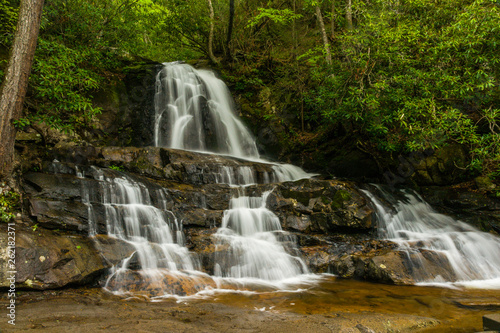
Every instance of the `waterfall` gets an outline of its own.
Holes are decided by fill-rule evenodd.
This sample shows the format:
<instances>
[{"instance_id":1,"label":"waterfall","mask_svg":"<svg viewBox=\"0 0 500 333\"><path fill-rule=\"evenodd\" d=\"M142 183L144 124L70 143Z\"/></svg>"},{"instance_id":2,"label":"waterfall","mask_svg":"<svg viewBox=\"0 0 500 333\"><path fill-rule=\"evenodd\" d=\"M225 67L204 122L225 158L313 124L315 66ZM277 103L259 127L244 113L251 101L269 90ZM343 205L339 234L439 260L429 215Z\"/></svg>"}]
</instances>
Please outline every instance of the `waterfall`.
<instances>
[{"instance_id":1,"label":"waterfall","mask_svg":"<svg viewBox=\"0 0 500 333\"><path fill-rule=\"evenodd\" d=\"M193 294L205 289L225 285L225 280L230 280L239 285L243 283L262 284L275 288L301 281L300 276L307 276L308 269L297 253L295 238L282 230L279 218L265 206L271 190L256 198L245 194L245 188L252 184L290 181L313 176L293 165L273 163L260 159L254 138L235 114L232 100L226 85L209 71L198 71L183 63L171 63L166 65L157 73L155 103L156 114L154 123L155 145L172 148L227 155L253 160L272 165L265 171L257 171L250 166L221 166L214 179L215 183L231 185L234 195L223 215L222 225L213 237L215 247L213 276L202 273L199 261L185 246L182 224L170 209L168 190L121 172L92 167L86 171L75 170L81 181L81 192L82 202L87 208L89 219L89 234L100 247L99 228L94 217L96 211L104 212L107 235L131 246L133 250L130 256L113 267L105 285L106 289L116 294L129 295L145 294L154 297ZM91 192L87 187L86 177L99 181L98 193Z\"/></svg>"},{"instance_id":2,"label":"waterfall","mask_svg":"<svg viewBox=\"0 0 500 333\"><path fill-rule=\"evenodd\" d=\"M165 64L156 77L155 114L154 132L156 145L165 147L223 154L266 163L270 162L260 159L255 141L250 132L236 116L232 98L227 86L210 71L196 70L189 65L176 62ZM230 209L224 212L222 227L216 232L217 248L228 248L218 253L215 259L215 275L220 277L241 278L255 278L267 281L279 281L308 273L307 267L299 257L288 252L293 252L294 245L286 247L295 241L282 230L279 218L265 207L268 192L259 197L245 196L244 187L258 182L250 167L240 167L236 169L229 167L222 167L217 182L241 188L230 202ZM263 183L279 182L296 180L313 176L295 165L274 163L272 167L273 172L264 175Z\"/></svg>"},{"instance_id":3,"label":"waterfall","mask_svg":"<svg viewBox=\"0 0 500 333\"><path fill-rule=\"evenodd\" d=\"M444 265L451 268L454 283L462 285L500 287L500 239L490 234L482 232L467 224L437 212L416 193L407 189L398 194L398 199L378 186L383 199L378 198L368 191L364 191L372 201L377 211L379 237L388 239L398 243L401 249L406 252L411 266L419 268L414 270L414 278L417 282L426 283L434 283L449 282L441 276L434 277L427 274L422 264L425 260L422 252L426 250L433 251L446 259ZM388 207L384 200L394 207Z\"/></svg>"},{"instance_id":4,"label":"waterfall","mask_svg":"<svg viewBox=\"0 0 500 333\"><path fill-rule=\"evenodd\" d=\"M93 205L100 205L104 206L106 226L108 236L115 238L131 245L134 249L132 255L113 268L111 273L107 280L105 288L116 294L126 294L133 291L131 287L143 282L150 286L154 284L158 296L171 294L172 290L164 280L166 276L171 275L181 276L185 279L196 279L198 274L194 271L201 269L198 261L193 258L184 244L184 238L181 225L172 212L167 209L167 197L163 188L145 184L121 173L92 167L92 172L88 175L77 173L80 178L91 177L99 181L100 191L91 199L88 189L82 184L82 195L84 203L89 207L89 212L93 210ZM89 233L91 237L97 234L96 227L93 223L92 214L89 213Z\"/></svg>"},{"instance_id":5,"label":"waterfall","mask_svg":"<svg viewBox=\"0 0 500 333\"><path fill-rule=\"evenodd\" d=\"M280 221L278 217L264 206L270 190L259 197L242 196L231 198L230 209L224 213L222 227L217 231L218 247L229 245L229 248L216 258L215 276L241 278L256 278L269 281L282 281L308 272L306 265L298 256L293 256L285 251L283 239L288 236L282 232Z\"/></svg>"},{"instance_id":6,"label":"waterfall","mask_svg":"<svg viewBox=\"0 0 500 333\"><path fill-rule=\"evenodd\" d=\"M166 63L156 76L154 139L156 146L224 154L246 158L258 158L259 156L255 141L249 131L236 116L231 95L224 82L215 77L212 72L204 70L196 70L189 65L176 62L177 63Z\"/></svg>"},{"instance_id":7,"label":"waterfall","mask_svg":"<svg viewBox=\"0 0 500 333\"><path fill-rule=\"evenodd\" d=\"M93 167L89 176L77 170L77 174L82 179L81 196L89 217L89 236L98 239L97 211L104 211L107 235L130 245L134 249L131 255L113 268L106 284L107 289L118 294L136 294L145 290L158 296L194 294L206 288L215 288L232 283L239 286L246 284L270 286L275 289L317 279L310 274L306 265L300 257L295 237L282 229L280 219L267 206L268 199L273 195L272 183L294 181L315 176L294 165L269 162L260 158L255 141L250 132L236 116L231 96L225 84L208 71L196 70L183 63L168 63L158 72L156 81L154 134L156 146L232 156L265 164L264 168L254 168L251 163L220 165L211 170L207 182L229 185L232 196L223 214L221 227L211 236L210 247L213 253L212 277L200 271L201 265L185 246L182 223L168 207L172 207L167 189L116 171L106 171ZM440 283L447 281L463 284L488 283L500 288L500 240L493 236L479 231L468 225L436 212L415 193L406 191L395 197L378 187L382 199L365 190L375 206L379 222L379 236L396 242L406 255L414 280L420 283ZM453 273L445 276L432 276L422 269L430 252L436 254ZM85 177L99 181L99 194L91 193L82 182ZM249 190L251 184L268 184L264 190L256 186ZM200 210L205 209L205 198L200 196Z\"/></svg>"}]
</instances>

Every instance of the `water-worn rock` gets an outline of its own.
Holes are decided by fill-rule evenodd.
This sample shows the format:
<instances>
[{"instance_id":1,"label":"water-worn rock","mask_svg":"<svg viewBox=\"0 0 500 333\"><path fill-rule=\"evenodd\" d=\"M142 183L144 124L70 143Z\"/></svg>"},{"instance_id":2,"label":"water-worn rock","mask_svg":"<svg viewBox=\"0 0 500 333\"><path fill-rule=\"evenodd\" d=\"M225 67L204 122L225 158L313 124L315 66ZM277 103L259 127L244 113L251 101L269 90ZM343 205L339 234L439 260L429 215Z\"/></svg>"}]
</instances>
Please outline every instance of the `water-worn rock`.
<instances>
[{"instance_id":1,"label":"water-worn rock","mask_svg":"<svg viewBox=\"0 0 500 333\"><path fill-rule=\"evenodd\" d=\"M75 156L80 156L82 164L54 162L46 164L42 172L25 174L24 188L26 192L25 201L31 215L40 228L58 230L76 235L86 235L92 226L98 233L92 246L99 248L106 258L100 257L106 268L132 256L130 268L136 267L133 256L134 250L131 245L106 236L106 208L103 203L106 196L106 179L127 177L130 182L138 182L148 191L151 204L182 223L186 239L186 245L191 252L196 253L204 272L213 274L215 260L224 256L227 247L217 243L216 232L221 225L225 209L229 209L230 198L239 195L259 197L266 193L266 207L278 216L285 232L284 245L288 252L301 256L312 272L331 272L344 277L353 277L394 284L411 284L418 275L419 268L410 266L406 253L397 250L392 242L371 240L374 229L374 212L369 201L353 182L337 180L305 179L289 182L249 185L243 191L217 182L223 166L229 164L235 170L243 167L253 169L255 174L271 172L270 164L256 163L232 158L158 148L90 148L82 151L74 150ZM453 281L453 276L447 276L441 267L446 267L446 261L433 252L420 251L431 275ZM126 170L134 170L140 160L143 167L141 174L96 167L89 164L116 166ZM51 285L41 283L40 288ZM296 240L297 248L291 240ZM119 205L114 209L121 210Z\"/></svg>"},{"instance_id":2,"label":"water-worn rock","mask_svg":"<svg viewBox=\"0 0 500 333\"><path fill-rule=\"evenodd\" d=\"M420 190L424 197L432 207L445 214L452 215L458 219L473 225L483 231L495 233L500 236L500 199L489 196L473 188L474 185L466 183L461 186L457 186L435 187L437 186L422 187Z\"/></svg>"},{"instance_id":3,"label":"water-worn rock","mask_svg":"<svg viewBox=\"0 0 500 333\"><path fill-rule=\"evenodd\" d=\"M132 67L124 67L122 73L111 78L111 82L101 86L99 91L94 94L93 102L95 106L102 108L102 113L98 116L99 122L94 130L90 130L88 140L102 144L120 146L145 146L152 145L154 138L152 124L154 120L155 111L154 107L155 81L156 74L161 64L148 61L135 61Z\"/></svg>"},{"instance_id":4,"label":"water-worn rock","mask_svg":"<svg viewBox=\"0 0 500 333\"><path fill-rule=\"evenodd\" d=\"M133 149L104 148L97 151L90 149L93 161L118 160L129 168L138 156L147 156L149 163L148 178L130 173L92 166L57 162L47 163L44 169L45 173L27 173L24 180L25 200L29 213L40 228L56 230L81 235L88 235L90 230L95 230L98 234L94 239L93 245L102 252L106 267L116 264L132 255L135 249L129 244L103 235L107 233L106 221L108 213L104 202L108 202L108 179L127 177L132 182L139 182L148 192L151 205L174 217L183 225L188 248L197 254L205 272L213 274L216 257L224 257L222 253L227 249L223 246L216 247L215 231L221 226L224 210L229 208L230 198L235 195L261 196L268 191L266 206L280 218L284 230L289 232L284 245L290 253L298 254L291 240L297 239L301 254L313 272L326 272L333 261L338 259L342 253L360 251L359 241L331 236L340 232L367 233L372 229L373 211L366 200L353 184L346 181L305 179L300 181L271 184L258 184L247 187L241 194L228 185L214 183L215 178L195 181L190 176L190 165L197 165L191 173L196 174L200 165L217 162L206 170L214 170L213 176L217 177L218 167L229 160L236 169L243 166L266 172L268 165L223 157L207 157L201 154L155 148ZM176 180L155 179L153 170L163 170L178 162L183 175ZM113 209L118 213L124 208L117 204ZM197 155L204 156L200 162ZM132 257L131 268L135 265Z\"/></svg>"},{"instance_id":5,"label":"water-worn rock","mask_svg":"<svg viewBox=\"0 0 500 333\"><path fill-rule=\"evenodd\" d=\"M16 271L16 283L19 287L37 289L51 289L74 285L81 285L94 284L105 275L110 267L119 263L125 258L129 257L135 252L135 248L129 243L104 235L99 235L91 238L80 235L56 232L38 226L34 227L26 227L23 222L18 221L14 227L16 244L15 251L15 262L9 262L7 257L9 253L7 246L0 251L0 287L8 287L9 282L6 278L12 276L9 272ZM0 224L0 242L7 245L7 224Z\"/></svg>"},{"instance_id":6,"label":"water-worn rock","mask_svg":"<svg viewBox=\"0 0 500 333\"><path fill-rule=\"evenodd\" d=\"M331 270L333 273L345 278L359 278L371 281L401 285L408 285L417 282L431 279L451 281L455 281L456 277L453 272L447 259L437 252L422 250L417 253L409 253L405 251L397 250L392 250L389 243L380 250L372 250L368 252L359 252L345 255L332 263ZM414 256L419 255L419 261L413 260L411 262L409 256ZM415 266L415 262L419 262L420 266Z\"/></svg>"},{"instance_id":7,"label":"water-worn rock","mask_svg":"<svg viewBox=\"0 0 500 333\"><path fill-rule=\"evenodd\" d=\"M101 255L95 248L91 240L82 236L58 234L42 228L32 229L24 227L19 224L16 228L15 268L16 274L16 283L21 287L40 289L57 288L69 285L82 285L95 282L97 277L105 273L109 265L105 263ZM0 224L0 240L3 245L7 243L7 225ZM14 270L7 266L7 261L2 261L0 272L1 277L7 276L9 271ZM0 287L7 287L8 281L2 277Z\"/></svg>"},{"instance_id":8,"label":"water-worn rock","mask_svg":"<svg viewBox=\"0 0 500 333\"><path fill-rule=\"evenodd\" d=\"M149 177L176 181L193 185L220 183L224 173L230 172L236 175L236 182L241 168L251 168L252 172L258 183L263 183L265 177L273 173L272 164L255 162L224 156L199 153L187 151L155 147L138 148L134 147L110 147L76 146L64 143L55 147L51 152L52 156L59 161L80 165L92 165L104 167L118 167L128 171Z\"/></svg>"},{"instance_id":9,"label":"water-worn rock","mask_svg":"<svg viewBox=\"0 0 500 333\"><path fill-rule=\"evenodd\" d=\"M122 240L112 237L105 235L99 234L91 238L93 245L98 251L104 260L109 266L113 266L119 264L125 258L131 257L136 250L134 246Z\"/></svg>"},{"instance_id":10,"label":"water-worn rock","mask_svg":"<svg viewBox=\"0 0 500 333\"><path fill-rule=\"evenodd\" d=\"M119 277L113 276L108 280L107 288L116 291L124 291L138 295L143 295L149 297L153 297L167 295L176 295L181 296L192 295L208 287L215 288L216 284L209 276L203 275L195 275L188 273L171 272L165 269L161 274L150 275L136 271L129 270L119 275Z\"/></svg>"},{"instance_id":11,"label":"water-worn rock","mask_svg":"<svg viewBox=\"0 0 500 333\"><path fill-rule=\"evenodd\" d=\"M279 216L285 230L299 231L309 233L364 232L368 232L373 226L374 212L367 200L352 183L335 180L325 180L306 179L295 182L286 182L277 185L275 190L268 197L268 207Z\"/></svg>"}]
</instances>

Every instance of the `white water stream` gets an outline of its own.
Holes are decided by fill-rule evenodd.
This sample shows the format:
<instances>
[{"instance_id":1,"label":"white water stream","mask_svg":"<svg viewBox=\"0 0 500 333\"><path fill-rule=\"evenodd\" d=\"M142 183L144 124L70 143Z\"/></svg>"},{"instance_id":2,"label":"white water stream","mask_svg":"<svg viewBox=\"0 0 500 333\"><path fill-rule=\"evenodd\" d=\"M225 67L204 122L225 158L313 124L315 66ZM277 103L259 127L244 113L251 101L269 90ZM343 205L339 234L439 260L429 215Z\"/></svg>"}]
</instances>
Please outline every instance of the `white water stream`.
<instances>
[{"instance_id":1,"label":"white water stream","mask_svg":"<svg viewBox=\"0 0 500 333\"><path fill-rule=\"evenodd\" d=\"M156 146L215 153L245 158L258 158L259 154L254 139L249 131L234 113L234 108L231 95L226 85L211 72L204 70L196 70L187 64L177 63L166 63L156 76L155 110L156 114L154 127L155 141Z\"/></svg>"},{"instance_id":2,"label":"white water stream","mask_svg":"<svg viewBox=\"0 0 500 333\"><path fill-rule=\"evenodd\" d=\"M167 296L175 292L168 288L168 276L179 277L183 280L198 280L203 290L203 282L210 286L221 285L221 280L230 280L240 285L247 283L281 288L289 283L294 283L310 279L306 265L298 256L292 254L295 246L294 239L281 229L281 224L277 216L266 208L266 199L270 192L264 193L262 197L246 197L244 187L257 183L256 171L250 166L231 167L222 165L216 181L236 188L237 195L231 199L228 210L224 212L222 226L214 236L216 248L214 275L207 280L207 275L199 272L200 265L184 245L182 225L167 208L166 195L161 188L150 189L144 184L124 175L120 177L107 177L97 168L94 177L100 181L101 203L105 208L107 231L108 235L132 245L136 252L115 267L106 284L107 290L119 294L134 294L136 285L154 285L158 297ZM185 64L171 63L164 66L157 76L155 103L156 114L154 128L156 146L221 154L254 160L263 163L271 163L260 159L254 138L234 113L231 96L225 84L208 71L197 71ZM261 182L267 183L301 179L311 176L298 167L287 164L272 164L272 171L265 174ZM84 201L92 211L88 193L84 193ZM95 225L90 232L92 236L96 234Z\"/></svg>"},{"instance_id":3,"label":"white water stream","mask_svg":"<svg viewBox=\"0 0 500 333\"><path fill-rule=\"evenodd\" d=\"M500 239L490 234L481 231L467 224L437 212L416 193L409 190L402 192L404 200L397 200L394 196L378 187L379 191L388 202L393 205L393 209L389 208L370 192L364 191L374 204L377 212L379 236L393 241L399 244L400 248L407 252L410 259L410 264L416 267L422 267L421 263L425 262L424 255L421 251L430 250L447 259L452 275L456 277L451 281L447 281L441 276L432 276L426 272L425 267L414 274L414 279L422 284L448 285L452 284L484 288L500 288Z\"/></svg>"}]
</instances>

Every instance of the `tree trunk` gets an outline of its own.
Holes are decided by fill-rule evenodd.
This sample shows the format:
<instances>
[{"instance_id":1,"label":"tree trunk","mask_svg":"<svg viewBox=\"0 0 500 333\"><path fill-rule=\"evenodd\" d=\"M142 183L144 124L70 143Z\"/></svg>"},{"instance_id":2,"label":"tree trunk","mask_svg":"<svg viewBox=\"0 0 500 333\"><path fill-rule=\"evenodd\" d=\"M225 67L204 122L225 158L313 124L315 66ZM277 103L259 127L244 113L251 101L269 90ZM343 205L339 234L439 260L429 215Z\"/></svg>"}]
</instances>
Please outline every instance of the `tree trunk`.
<instances>
[{"instance_id":1,"label":"tree trunk","mask_svg":"<svg viewBox=\"0 0 500 333\"><path fill-rule=\"evenodd\" d=\"M319 6L316 6L316 15L318 19L323 40L325 50L326 54L326 61L328 65L332 65L332 61L330 49L328 38L326 32L324 23L320 8Z\"/></svg>"},{"instance_id":2,"label":"tree trunk","mask_svg":"<svg viewBox=\"0 0 500 333\"><path fill-rule=\"evenodd\" d=\"M208 0L208 2L210 13L210 28L208 44L208 54L210 59L213 63L217 64L218 62L217 58L214 56L213 51L213 46L214 26L214 12L212 2L211 0Z\"/></svg>"},{"instance_id":3,"label":"tree trunk","mask_svg":"<svg viewBox=\"0 0 500 333\"><path fill-rule=\"evenodd\" d=\"M352 13L352 0L347 0L346 13L347 30L348 29L350 32L353 28Z\"/></svg>"},{"instance_id":4,"label":"tree trunk","mask_svg":"<svg viewBox=\"0 0 500 333\"><path fill-rule=\"evenodd\" d=\"M233 27L234 21L235 8L234 4L234 0L230 0L229 7L229 20L227 36L226 45L227 52L227 56L229 60L232 60L232 54L230 44L232 36Z\"/></svg>"},{"instance_id":5,"label":"tree trunk","mask_svg":"<svg viewBox=\"0 0 500 333\"><path fill-rule=\"evenodd\" d=\"M44 0L22 0L20 4L19 17L12 49L3 84L0 89L0 179L12 180L12 176L14 160L14 149L16 130L13 122L20 118L27 89L28 82L37 42Z\"/></svg>"},{"instance_id":6,"label":"tree trunk","mask_svg":"<svg viewBox=\"0 0 500 333\"><path fill-rule=\"evenodd\" d=\"M331 9L331 39L334 40L335 36L335 0L332 0Z\"/></svg>"}]
</instances>

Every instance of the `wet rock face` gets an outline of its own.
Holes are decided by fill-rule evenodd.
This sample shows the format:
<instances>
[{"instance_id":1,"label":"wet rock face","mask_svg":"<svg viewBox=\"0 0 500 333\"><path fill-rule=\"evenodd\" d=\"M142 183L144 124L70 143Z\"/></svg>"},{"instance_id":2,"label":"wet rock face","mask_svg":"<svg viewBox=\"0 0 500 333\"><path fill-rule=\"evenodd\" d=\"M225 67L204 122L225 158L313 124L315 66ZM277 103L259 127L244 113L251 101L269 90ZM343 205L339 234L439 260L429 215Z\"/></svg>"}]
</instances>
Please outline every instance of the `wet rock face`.
<instances>
[{"instance_id":1,"label":"wet rock face","mask_svg":"<svg viewBox=\"0 0 500 333\"><path fill-rule=\"evenodd\" d=\"M40 227L26 227L23 222L17 221L16 225L15 274L17 286L23 288L42 289L52 289L67 286L73 286L95 284L106 276L111 267L120 263L123 259L131 256L135 251L134 247L127 243L104 235L99 235L92 239L84 236L63 232L56 232ZM0 276L1 280L0 287L9 287L10 282L6 278L11 276L12 269L9 265L6 248L0 252ZM7 226L0 223L0 241L7 245Z\"/></svg>"},{"instance_id":2,"label":"wet rock face","mask_svg":"<svg viewBox=\"0 0 500 333\"><path fill-rule=\"evenodd\" d=\"M69 285L83 285L95 282L99 276L105 273L110 266L95 248L91 240L83 236L59 234L42 228L30 229L18 224L16 230L16 282L19 287L38 289L48 289L57 288ZM7 244L7 237L6 226L2 224L0 238L3 244ZM7 276L7 272L12 270L7 267L7 261L2 261L0 275ZM7 287L7 280L3 278L0 287Z\"/></svg>"},{"instance_id":3,"label":"wet rock face","mask_svg":"<svg viewBox=\"0 0 500 333\"><path fill-rule=\"evenodd\" d=\"M106 275L109 269L134 253L135 249L128 243L103 235L97 235L93 240L85 236L62 232L48 230L43 227L26 227L22 221L16 221L16 240L15 257L16 283L19 287L37 289L52 289L72 285L83 285L94 284ZM2 258L0 262L0 287L9 287L9 282L6 278L11 276L8 272L12 270L6 257L7 253L4 249L0 254ZM0 223L0 241L7 245L7 226Z\"/></svg>"},{"instance_id":4,"label":"wet rock face","mask_svg":"<svg viewBox=\"0 0 500 333\"><path fill-rule=\"evenodd\" d=\"M126 170L141 170L142 175L127 173L127 177L142 184L150 194L151 205L159 209L168 209L183 226L187 247L199 257L204 272L214 274L214 259L225 250L223 246L216 247L214 234L221 225L224 213L229 207L230 198L238 191L225 184L216 184L221 165L237 167L251 167L257 174L271 171L271 165L216 156L156 148L87 148L80 150L68 150L66 159L86 162L81 164L55 162L46 164L42 172L24 174L25 204L31 217L40 229L75 235L76 239L86 239L93 252L94 262L88 261L89 269L98 276L108 268L131 256L135 249L130 245L107 236L106 217L106 208L103 202L106 192L102 179L123 177L123 171L95 167L90 164L106 166L114 165ZM307 179L293 182L254 185L247 187L242 195L259 196L269 190L266 206L280 217L283 229L289 232L299 245L299 250L313 272L326 272L332 261L338 259L342 253L360 250L360 243L356 236L346 239L339 238L333 239L332 235L345 232L359 234L369 233L372 227L373 213L367 202L353 184L339 181ZM89 274L84 274L82 278L62 279L58 283L49 281L38 284L35 288L50 288L75 283L82 283ZM98 235L90 241L87 237L92 223ZM156 196L159 189L165 194L163 198ZM32 262L37 259L33 256L27 256ZM290 251L298 251L290 244ZM62 153L57 157L64 161ZM50 265L46 272L53 270Z\"/></svg>"},{"instance_id":5,"label":"wet rock face","mask_svg":"<svg viewBox=\"0 0 500 333\"><path fill-rule=\"evenodd\" d=\"M71 163L47 163L45 170L56 175L36 176L30 173L26 177L27 190L31 195L30 202L33 214L40 217L40 221L50 227L63 222L72 226L72 230L86 232L89 228L76 222L86 217L86 206L82 204L80 191L84 188L88 188L90 193L99 193L100 189L95 177L96 170L87 165L95 165L105 167L118 167L148 177L150 181L139 178L154 187L162 186L167 189L172 210L184 225L203 226L220 225L222 213L228 206L230 198L235 194L228 185L218 184L225 167L237 172L244 168L252 171L258 183L264 182L264 175L273 174L272 164L252 162L226 157L170 149L156 148L82 147L78 150L73 147L58 147L54 153L58 161L71 161ZM306 179L294 182L255 185L247 187L245 195L260 196L266 191L272 191L267 200L267 207L281 218L283 229L306 233L357 232L369 232L373 226L373 211L364 197L352 183L334 180L323 180ZM102 227L104 222L98 217L104 214L100 210L96 218L98 226ZM85 180L70 178L78 173L85 175ZM92 205L98 208L100 200L89 198L98 205ZM119 173L114 174L109 170L110 177L120 177ZM80 166L76 168L72 161L80 162ZM76 217L69 216L64 212L72 212ZM49 200L36 200L41 197ZM63 215L58 217L56 211Z\"/></svg>"},{"instance_id":6,"label":"wet rock face","mask_svg":"<svg viewBox=\"0 0 500 333\"><path fill-rule=\"evenodd\" d=\"M125 75L107 85L102 87L94 96L94 105L101 108L103 112L99 116L99 127L93 131L87 140L94 142L98 142L101 144L117 146L148 146L153 144L154 138L153 129L151 125L154 121L154 117L155 111L154 107L155 81L156 74L162 65L154 62L138 64L131 68L124 69Z\"/></svg>"},{"instance_id":7,"label":"wet rock face","mask_svg":"<svg viewBox=\"0 0 500 333\"><path fill-rule=\"evenodd\" d=\"M344 255L337 260L333 261L330 268L332 273L336 274L344 278L355 278L378 282L401 285L409 285L418 282L431 279L451 281L456 281L457 279L449 262L444 256L437 252L425 250L413 253L397 249L396 245L388 241L372 241L369 246L360 251ZM419 260L419 266L415 266L415 260L410 261L410 256L418 256ZM375 249L371 246L378 244L379 249Z\"/></svg>"},{"instance_id":8,"label":"wet rock face","mask_svg":"<svg viewBox=\"0 0 500 333\"><path fill-rule=\"evenodd\" d=\"M28 259L25 268L21 269L20 282L35 288L51 288L92 281L125 258L132 258L130 267L134 270L134 247L106 235L106 208L104 204L103 178L123 178L124 172L90 165L117 165L126 170L140 170L141 174L127 172L127 177L140 183L149 190L151 205L172 215L181 223L187 248L198 257L203 273L214 274L214 263L229 249L217 243L216 232L221 225L225 210L229 209L230 198L236 195L260 197L268 191L266 207L279 217L283 228L294 242L283 242L287 251L299 254L312 272L330 272L346 278L357 278L393 284L412 284L418 280L422 267L411 266L408 252L398 249L394 242L373 240L374 226L374 212L369 202L352 182L334 180L306 179L290 182L249 185L241 192L225 184L216 183L220 165L252 167L257 172L268 172L270 165L216 156L156 148L99 148L86 155L84 164L77 165L70 163L47 163L43 172L26 174L24 179L25 203L31 217L42 231L36 241L44 246L27 242L18 253ZM421 250L419 254L426 267L426 274L452 281L456 278L450 274L449 263L435 252ZM94 225L98 234L91 242L88 237L90 222ZM56 251L70 247L87 250L68 252L63 256ZM462 206L469 201L447 196L448 201L460 200ZM137 272L130 272L130 283L137 280ZM160 188L165 197L160 198L156 194ZM186 295L197 289L186 287ZM137 164L140 159L145 167L140 169ZM39 262L41 256L52 259ZM64 273L70 277L59 277ZM27 249L37 249L33 253ZM443 201L444 197L435 195Z\"/></svg>"},{"instance_id":9,"label":"wet rock face","mask_svg":"<svg viewBox=\"0 0 500 333\"><path fill-rule=\"evenodd\" d=\"M430 186L421 188L421 193L432 207L443 213L453 215L458 219L475 226L479 229L486 232L491 232L500 236L500 200L497 198L493 198L479 191L470 191L469 187L473 185L464 184L465 187L456 187L451 186L443 187Z\"/></svg>"},{"instance_id":10,"label":"wet rock face","mask_svg":"<svg viewBox=\"0 0 500 333\"><path fill-rule=\"evenodd\" d=\"M279 216L285 230L289 230L307 233L329 234L339 232L369 232L373 226L374 213L367 201L354 186L352 183L330 180L319 180L308 179L295 182L287 182L278 185L276 191L271 192L267 206Z\"/></svg>"},{"instance_id":11,"label":"wet rock face","mask_svg":"<svg viewBox=\"0 0 500 333\"><path fill-rule=\"evenodd\" d=\"M204 154L180 150L155 147L140 148L132 147L76 147L70 144L61 144L51 151L52 156L58 161L71 164L106 167L117 167L136 174L157 179L170 180L186 184L198 185L219 183L223 181L221 177L224 168L238 174L239 169L247 167L251 168L258 183L263 183L265 175L273 173L272 164L254 162L216 155Z\"/></svg>"}]
</instances>

